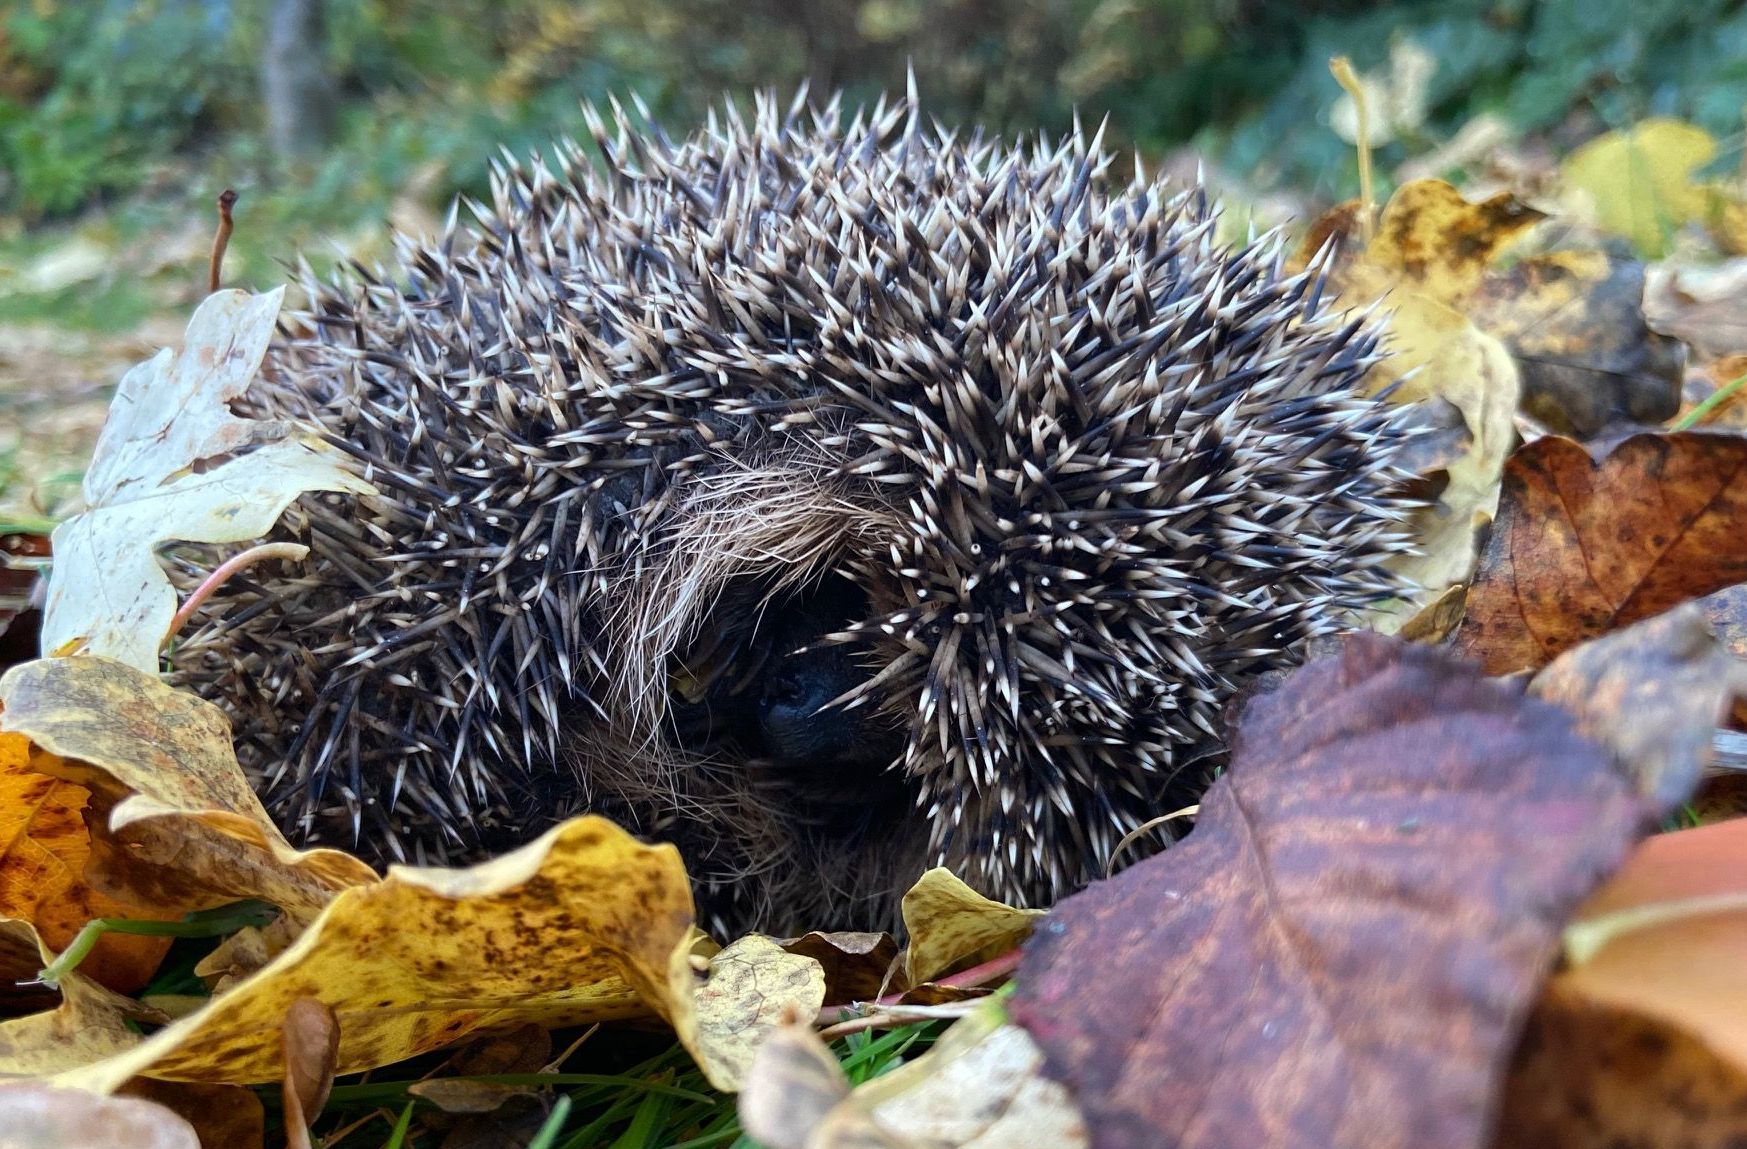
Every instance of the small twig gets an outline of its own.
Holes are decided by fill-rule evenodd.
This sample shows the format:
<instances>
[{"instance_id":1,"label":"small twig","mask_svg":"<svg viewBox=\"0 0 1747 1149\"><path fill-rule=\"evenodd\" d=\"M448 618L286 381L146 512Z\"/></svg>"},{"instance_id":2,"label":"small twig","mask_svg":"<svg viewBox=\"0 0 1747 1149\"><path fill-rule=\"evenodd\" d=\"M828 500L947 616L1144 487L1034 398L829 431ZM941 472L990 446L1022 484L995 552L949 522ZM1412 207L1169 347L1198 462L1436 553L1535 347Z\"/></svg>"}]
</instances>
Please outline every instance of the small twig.
<instances>
[{"instance_id":1,"label":"small twig","mask_svg":"<svg viewBox=\"0 0 1747 1149\"><path fill-rule=\"evenodd\" d=\"M875 1028L890 1028L939 1020L955 1020L966 1016L981 1006L981 1000L961 1002L938 1006L899 1006L883 1011L845 1020L822 1029L817 1036L828 1042L842 1036Z\"/></svg>"},{"instance_id":2,"label":"small twig","mask_svg":"<svg viewBox=\"0 0 1747 1149\"><path fill-rule=\"evenodd\" d=\"M227 188L219 196L217 202L220 217L220 221L214 237L209 263L208 294L219 290L221 283L221 267L234 227L232 210L239 197L235 190Z\"/></svg>"},{"instance_id":3,"label":"small twig","mask_svg":"<svg viewBox=\"0 0 1747 1149\"><path fill-rule=\"evenodd\" d=\"M236 573L261 561L278 558L296 561L306 557L310 548L301 544L279 542L263 544L238 553L213 570L189 595L173 618L166 632L164 641L168 642L185 626L193 614L206 599Z\"/></svg>"},{"instance_id":4,"label":"small twig","mask_svg":"<svg viewBox=\"0 0 1747 1149\"><path fill-rule=\"evenodd\" d=\"M1361 239L1368 244L1372 236L1374 227L1375 203L1371 164L1370 131L1370 113L1363 86L1348 57L1337 56L1330 59L1329 68L1337 82L1355 102L1357 126L1357 153L1359 173L1361 209L1360 216Z\"/></svg>"},{"instance_id":5,"label":"small twig","mask_svg":"<svg viewBox=\"0 0 1747 1149\"><path fill-rule=\"evenodd\" d=\"M1151 819L1132 829L1118 842L1106 864L1105 878L1112 876L1116 862L1129 846L1141 836L1153 829L1179 818L1196 816L1199 812L1199 804L1194 804ZM1170 844L1175 844L1175 837Z\"/></svg>"},{"instance_id":6,"label":"small twig","mask_svg":"<svg viewBox=\"0 0 1747 1149\"><path fill-rule=\"evenodd\" d=\"M1009 975L1019 966L1022 950L1017 947L993 959L932 983L946 989L966 989L977 988ZM818 1014L817 1025L831 1025L837 1022L844 1011L854 1009L855 1005L837 1005L823 1007ZM883 996L866 1005L883 1009L899 1005L903 996L902 992Z\"/></svg>"}]
</instances>

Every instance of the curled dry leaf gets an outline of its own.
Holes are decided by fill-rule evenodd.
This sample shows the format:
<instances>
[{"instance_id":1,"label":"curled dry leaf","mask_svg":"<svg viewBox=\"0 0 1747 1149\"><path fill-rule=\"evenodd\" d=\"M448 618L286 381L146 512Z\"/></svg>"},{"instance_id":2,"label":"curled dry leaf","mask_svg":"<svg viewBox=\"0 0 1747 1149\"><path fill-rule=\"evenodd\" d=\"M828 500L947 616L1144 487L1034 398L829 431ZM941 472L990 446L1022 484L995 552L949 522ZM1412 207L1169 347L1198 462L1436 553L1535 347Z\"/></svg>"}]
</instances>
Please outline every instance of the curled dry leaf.
<instances>
[{"instance_id":1,"label":"curled dry leaf","mask_svg":"<svg viewBox=\"0 0 1747 1149\"><path fill-rule=\"evenodd\" d=\"M1644 264L1593 251L1551 253L1523 260L1485 279L1466 310L1478 325L1506 345L1522 374L1522 409L1557 432L1589 437L1617 419L1640 424L1662 423L1679 410L1685 355L1680 342L1649 330L1643 310Z\"/></svg>"},{"instance_id":2,"label":"curled dry leaf","mask_svg":"<svg viewBox=\"0 0 1747 1149\"><path fill-rule=\"evenodd\" d=\"M140 1038L127 1022L151 1014L137 1003L106 989L75 971L60 980L60 1004L55 1009L0 1021L0 1076L44 1077L123 1054L137 1046ZM0 920L0 936L35 953L39 969L54 956L41 945L35 931L27 923Z\"/></svg>"},{"instance_id":3,"label":"curled dry leaf","mask_svg":"<svg viewBox=\"0 0 1747 1149\"><path fill-rule=\"evenodd\" d=\"M171 1110L146 1099L127 1097L103 1097L79 1091L38 1084L0 1084L0 1149L113 1149L120 1145L132 1149L202 1149L194 1127Z\"/></svg>"},{"instance_id":4,"label":"curled dry leaf","mask_svg":"<svg viewBox=\"0 0 1747 1149\"><path fill-rule=\"evenodd\" d=\"M19 734L0 734L0 917L30 923L49 948L62 951L89 920L105 917L174 918L180 913L121 902L94 889L83 876L92 841L83 815L91 794L85 788L52 775L60 770L60 762ZM124 992L136 990L148 981L169 945L170 938L105 934L81 966L82 973L99 983Z\"/></svg>"},{"instance_id":5,"label":"curled dry leaf","mask_svg":"<svg viewBox=\"0 0 1747 1149\"><path fill-rule=\"evenodd\" d=\"M907 985L914 986L997 957L1021 945L1045 911L1013 908L980 895L944 868L934 868L926 873L902 898L901 913L910 941L904 960Z\"/></svg>"},{"instance_id":6,"label":"curled dry leaf","mask_svg":"<svg viewBox=\"0 0 1747 1149\"><path fill-rule=\"evenodd\" d=\"M839 1062L811 1027L811 1019L797 1011L790 1012L759 1048L746 1076L737 1106L746 1134L769 1149L807 1149L811 1135L831 1110L851 1092L849 1082Z\"/></svg>"},{"instance_id":7,"label":"curled dry leaf","mask_svg":"<svg viewBox=\"0 0 1747 1149\"><path fill-rule=\"evenodd\" d=\"M311 1142L309 1126L318 1118L331 1091L339 1047L339 1029L334 1010L314 997L302 997L292 1002L281 1027L281 1044L284 1067L281 1092L283 1101L285 1128L290 1149L309 1149Z\"/></svg>"},{"instance_id":8,"label":"curled dry leaf","mask_svg":"<svg viewBox=\"0 0 1747 1149\"><path fill-rule=\"evenodd\" d=\"M396 867L384 881L343 890L287 951L196 1014L171 1024L126 1052L60 1075L61 1082L104 1092L141 1073L172 1080L238 1083L275 1081L285 1072L278 1033L289 1008L300 998L314 998L333 1010L341 1031L336 1073L356 1072L446 1046L474 1031L531 1022L554 1027L655 1012L665 1015L707 1069L712 1051L700 1041L689 958L692 902L683 867L672 847L643 845L603 818L584 817L562 824L524 848L466 870Z\"/></svg>"},{"instance_id":9,"label":"curled dry leaf","mask_svg":"<svg viewBox=\"0 0 1747 1149\"><path fill-rule=\"evenodd\" d=\"M1502 506L1468 597L1467 613L1453 640L1456 651L1479 660L1489 674L1537 668L1584 640L1662 612L1677 604L1747 579L1747 438L1690 432L1640 435L1627 439L1598 464L1575 441L1551 437L1540 439L1515 454L1506 468Z\"/></svg>"},{"instance_id":10,"label":"curled dry leaf","mask_svg":"<svg viewBox=\"0 0 1747 1149\"><path fill-rule=\"evenodd\" d=\"M812 932L785 944L785 951L811 958L820 964L825 981L825 999L827 1003L844 1003L874 999L886 992L897 968L899 953L895 939L888 933L852 932Z\"/></svg>"},{"instance_id":11,"label":"curled dry leaf","mask_svg":"<svg viewBox=\"0 0 1747 1149\"><path fill-rule=\"evenodd\" d=\"M1517 366L1504 346L1463 314L1495 255L1543 215L1506 194L1472 204L1447 182L1426 179L1401 186L1382 211L1373 240L1362 249L1352 241L1358 215L1349 207L1338 208L1312 229L1299 253L1302 262L1333 237L1349 240L1337 253L1329 278L1347 305L1362 306L1382 298L1391 312L1388 345L1393 354L1377 367L1375 388L1399 384L1392 396L1396 402L1445 401L1458 411L1467 434L1466 449L1439 467L1447 477L1436 503L1417 513L1411 530L1418 552L1393 564L1419 591L1384 608L1373 621L1376 628L1391 632L1413 624L1417 615L1452 587L1467 580L1476 559L1476 534L1489 522L1497 502L1499 477L1513 441L1520 386Z\"/></svg>"},{"instance_id":12,"label":"curled dry leaf","mask_svg":"<svg viewBox=\"0 0 1747 1149\"><path fill-rule=\"evenodd\" d=\"M1059 904L1027 948L1009 1012L1043 1047L1049 1076L1068 1085L1100 1149L1158 1144L1453 1149L1480 1144L1515 1033L1554 954L1562 921L1661 811L1603 749L1579 734L1569 713L1487 678L1443 652L1359 634L1336 657L1311 663L1247 706L1234 743L1232 767L1204 797L1197 826L1183 843Z\"/></svg>"},{"instance_id":13,"label":"curled dry leaf","mask_svg":"<svg viewBox=\"0 0 1747 1149\"><path fill-rule=\"evenodd\" d=\"M36 767L88 788L103 819L91 839L93 855L85 874L96 887L131 903L179 913L242 898L266 899L305 921L327 904L338 890L377 880L364 862L336 850L297 851L288 844L266 814L234 757L228 720L216 706L119 662L91 656L42 659L15 667L0 678L0 728L22 734L52 755L32 760Z\"/></svg>"},{"instance_id":14,"label":"curled dry leaf","mask_svg":"<svg viewBox=\"0 0 1747 1149\"><path fill-rule=\"evenodd\" d=\"M160 648L178 604L155 551L165 542L226 543L264 536L290 502L308 490L373 493L373 488L346 471L334 452L288 425L239 419L228 408L255 377L273 332L284 291L280 289L265 295L223 290L208 297L191 318L181 353L162 352L123 377L82 485L88 509L58 525L51 538L55 560L49 583L41 643L45 651L58 652L81 641L86 652L113 657L145 672L158 669Z\"/></svg>"}]
</instances>

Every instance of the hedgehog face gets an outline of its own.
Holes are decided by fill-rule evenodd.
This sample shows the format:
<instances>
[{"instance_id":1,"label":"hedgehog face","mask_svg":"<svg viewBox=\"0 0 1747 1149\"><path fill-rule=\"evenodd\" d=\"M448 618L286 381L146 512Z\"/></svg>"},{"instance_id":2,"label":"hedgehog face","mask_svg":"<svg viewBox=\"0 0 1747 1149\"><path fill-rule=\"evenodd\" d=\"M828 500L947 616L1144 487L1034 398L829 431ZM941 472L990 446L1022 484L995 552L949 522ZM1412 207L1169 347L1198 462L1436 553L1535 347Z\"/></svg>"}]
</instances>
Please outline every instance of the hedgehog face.
<instances>
[{"instance_id":1,"label":"hedgehog face","mask_svg":"<svg viewBox=\"0 0 1747 1149\"><path fill-rule=\"evenodd\" d=\"M1276 247L1220 248L1205 201L1140 179L1116 188L1095 139L1021 149L924 131L909 103L854 119L761 103L750 125L732 114L683 142L590 118L605 169L567 145L561 166L501 171L494 204L432 245L406 239L396 271L309 285L313 304L272 356L258 410L311 423L356 458L379 498L305 498L284 526L314 553L275 584L238 583L208 605L209 627L178 647L178 674L236 716L241 753L289 830L391 857L458 858L522 840L575 809L598 810L681 846L709 917L723 930L891 926L899 895L927 864L945 864L989 895L1040 904L1103 873L1124 834L1179 802L1235 688L1393 586L1380 565L1400 548L1392 466L1399 434L1357 387L1375 357L1373 332L1326 310L1317 274L1289 274Z\"/></svg>"}]
</instances>

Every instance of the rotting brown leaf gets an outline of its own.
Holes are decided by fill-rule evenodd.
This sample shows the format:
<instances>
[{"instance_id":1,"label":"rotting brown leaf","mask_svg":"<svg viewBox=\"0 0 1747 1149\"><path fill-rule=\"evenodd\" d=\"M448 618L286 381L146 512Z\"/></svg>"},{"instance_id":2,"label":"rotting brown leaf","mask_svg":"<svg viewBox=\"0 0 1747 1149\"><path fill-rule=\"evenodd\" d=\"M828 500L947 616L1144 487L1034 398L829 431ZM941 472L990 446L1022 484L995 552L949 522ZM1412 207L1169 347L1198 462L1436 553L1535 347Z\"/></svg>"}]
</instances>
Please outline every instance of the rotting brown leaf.
<instances>
[{"instance_id":1,"label":"rotting brown leaf","mask_svg":"<svg viewBox=\"0 0 1747 1149\"><path fill-rule=\"evenodd\" d=\"M1249 704L1234 742L1232 768L1206 793L1195 832L1172 849L1059 904L1027 948L1009 1011L1043 1048L1049 1076L1068 1085L1099 1149L1157 1145L1467 1149L1482 1142L1512 1039L1552 958L1563 919L1661 812L1563 710L1479 674L1441 651L1357 634L1335 658L1313 662Z\"/></svg>"},{"instance_id":2,"label":"rotting brown leaf","mask_svg":"<svg viewBox=\"0 0 1747 1149\"><path fill-rule=\"evenodd\" d=\"M0 1084L0 1149L128 1149L202 1149L194 1127L172 1111L151 1101L129 1097L107 1097L35 1083Z\"/></svg>"},{"instance_id":3,"label":"rotting brown leaf","mask_svg":"<svg viewBox=\"0 0 1747 1149\"><path fill-rule=\"evenodd\" d=\"M1676 604L1747 580L1747 438L1689 432L1633 436L1597 464L1577 442L1555 437L1542 438L1518 451L1506 467L1502 505L1468 598L1467 614L1455 636L1454 647L1495 675L1536 668L1587 639L1659 613Z\"/></svg>"},{"instance_id":4,"label":"rotting brown leaf","mask_svg":"<svg viewBox=\"0 0 1747 1149\"><path fill-rule=\"evenodd\" d=\"M135 1078L117 1091L119 1095L143 1098L166 1107L194 1126L204 1149L260 1149L265 1139L265 1114L260 1099L250 1090L241 1087L158 1081L148 1078Z\"/></svg>"},{"instance_id":5,"label":"rotting brown leaf","mask_svg":"<svg viewBox=\"0 0 1747 1149\"><path fill-rule=\"evenodd\" d=\"M228 721L216 706L120 662L92 656L41 659L12 668L0 680L0 728L25 735L59 759L40 758L38 767L88 788L103 819L92 838L93 856L85 875L98 888L127 902L183 912L242 898L266 899L306 921L327 904L338 890L376 881L375 871L358 859L336 850L297 851L290 846L269 819L236 760Z\"/></svg>"},{"instance_id":6,"label":"rotting brown leaf","mask_svg":"<svg viewBox=\"0 0 1747 1149\"><path fill-rule=\"evenodd\" d=\"M1644 265L1638 261L1611 257L1605 253L1561 251L1526 259L1485 278L1468 304L1467 312L1482 329L1503 341L1517 362L1522 379L1522 409L1556 432L1587 437L1616 419L1643 424L1664 422L1678 412L1685 350L1678 341L1650 331L1643 313Z\"/></svg>"}]
</instances>

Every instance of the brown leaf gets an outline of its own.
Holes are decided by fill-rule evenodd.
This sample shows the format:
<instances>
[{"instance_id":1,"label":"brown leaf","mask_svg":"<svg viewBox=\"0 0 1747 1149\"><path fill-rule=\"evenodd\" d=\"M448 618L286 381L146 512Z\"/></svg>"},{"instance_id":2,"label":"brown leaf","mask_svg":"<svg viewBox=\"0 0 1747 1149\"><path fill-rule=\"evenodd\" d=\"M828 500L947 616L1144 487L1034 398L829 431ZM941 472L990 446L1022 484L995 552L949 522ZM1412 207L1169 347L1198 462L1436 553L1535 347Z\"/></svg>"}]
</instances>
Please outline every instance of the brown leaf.
<instances>
[{"instance_id":1,"label":"brown leaf","mask_svg":"<svg viewBox=\"0 0 1747 1149\"><path fill-rule=\"evenodd\" d=\"M1699 433L1634 435L1598 464L1573 441L1549 436L1523 447L1507 464L1500 512L1469 593L1467 614L1453 641L1456 651L1479 660L1490 675L1537 668L1582 641L1662 612L1677 603L1747 580L1747 439Z\"/></svg>"},{"instance_id":2,"label":"brown leaf","mask_svg":"<svg viewBox=\"0 0 1747 1149\"><path fill-rule=\"evenodd\" d=\"M1560 705L1575 717L1579 733L1613 752L1619 765L1655 805L1670 809L1692 793L1712 755L1712 732L1729 714L1735 698L1747 696L1747 667L1730 656L1711 635L1700 607L1688 603L1619 632L1609 634L1566 652L1535 676L1529 689L1534 696Z\"/></svg>"},{"instance_id":3,"label":"brown leaf","mask_svg":"<svg viewBox=\"0 0 1747 1149\"><path fill-rule=\"evenodd\" d=\"M338 1021L332 1008L315 998L306 996L295 999L287 1010L281 1031L284 1072L282 1083L285 1128L290 1149L309 1149L311 1142L309 1127L319 1116L332 1087L340 1040Z\"/></svg>"},{"instance_id":4,"label":"brown leaf","mask_svg":"<svg viewBox=\"0 0 1747 1149\"><path fill-rule=\"evenodd\" d=\"M1614 420L1657 424L1672 417L1679 409L1685 349L1676 340L1651 332L1643 315L1644 265L1636 260L1610 258L1606 253L1566 251L1525 259L1484 279L1466 311L1483 330L1502 340L1518 363L1522 381L1522 408L1555 431L1587 437Z\"/></svg>"},{"instance_id":5,"label":"brown leaf","mask_svg":"<svg viewBox=\"0 0 1747 1149\"><path fill-rule=\"evenodd\" d=\"M203 1149L260 1149L265 1140L265 1116L261 1101L252 1090L236 1086L158 1081L148 1078L135 1078L120 1089L119 1094L144 1098L164 1106L185 1119L197 1130Z\"/></svg>"},{"instance_id":6,"label":"brown leaf","mask_svg":"<svg viewBox=\"0 0 1747 1149\"><path fill-rule=\"evenodd\" d=\"M201 1149L194 1127L170 1110L151 1101L136 1098L112 1097L32 1083L0 1085L0 1149L128 1149Z\"/></svg>"},{"instance_id":7,"label":"brown leaf","mask_svg":"<svg viewBox=\"0 0 1747 1149\"><path fill-rule=\"evenodd\" d=\"M819 932L815 931L785 944L784 948L787 952L812 958L820 964L825 976L825 1000L831 1004L871 1000L886 992L898 955L897 943L890 934L861 932Z\"/></svg>"},{"instance_id":8,"label":"brown leaf","mask_svg":"<svg viewBox=\"0 0 1747 1149\"><path fill-rule=\"evenodd\" d=\"M698 1046L708 1051L712 1061L711 1080L720 1087L737 1090L760 1045L791 1006L807 1017L815 1017L824 1003L825 978L819 963L806 956L787 953L775 942L758 934L740 938L710 959L707 980L696 992Z\"/></svg>"},{"instance_id":9,"label":"brown leaf","mask_svg":"<svg viewBox=\"0 0 1747 1149\"><path fill-rule=\"evenodd\" d=\"M1049 1075L1069 1086L1100 1149L1145 1145L1452 1149L1480 1144L1511 1041L1554 952L1560 925L1573 905L1609 872L1656 812L1598 746L1578 736L1566 712L1478 674L1440 651L1359 634L1336 657L1312 663L1248 705L1235 740L1231 768L1206 794L1195 831L1179 845L1061 903L1029 944L1009 1012L1043 1046Z\"/></svg>"},{"instance_id":10,"label":"brown leaf","mask_svg":"<svg viewBox=\"0 0 1747 1149\"><path fill-rule=\"evenodd\" d=\"M1742 1098L1747 1096L1747 1074L1709 1049L1702 1041L1647 1018L1595 1003L1555 983L1531 1013L1501 1098L1494 1149L1620 1149L1627 1146L1679 1146L1683 1149L1735 1149L1747 1140L1747 1114L1742 1113Z\"/></svg>"}]
</instances>

